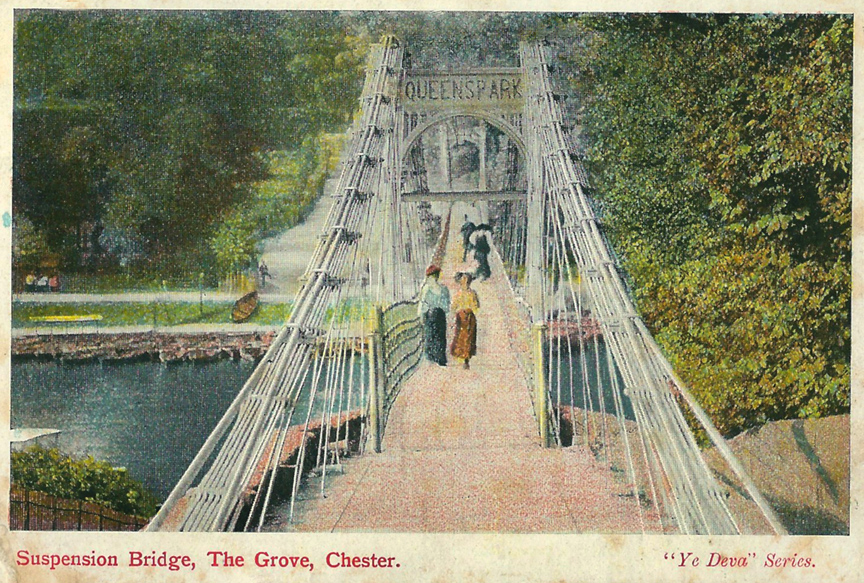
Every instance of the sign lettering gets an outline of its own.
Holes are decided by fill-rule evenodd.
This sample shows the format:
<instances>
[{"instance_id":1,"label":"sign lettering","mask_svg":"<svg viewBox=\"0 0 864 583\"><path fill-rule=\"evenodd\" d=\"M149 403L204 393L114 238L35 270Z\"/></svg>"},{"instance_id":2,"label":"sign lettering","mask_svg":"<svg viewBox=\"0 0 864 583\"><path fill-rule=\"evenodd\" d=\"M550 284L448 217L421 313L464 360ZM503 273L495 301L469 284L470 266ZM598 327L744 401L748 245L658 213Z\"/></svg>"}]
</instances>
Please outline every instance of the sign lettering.
<instances>
[{"instance_id":1,"label":"sign lettering","mask_svg":"<svg viewBox=\"0 0 864 583\"><path fill-rule=\"evenodd\" d=\"M479 106L511 110L523 108L524 88L521 72L503 72L499 73L435 73L419 75L407 74L400 87L401 100L406 111L416 111L469 108Z\"/></svg>"}]
</instances>

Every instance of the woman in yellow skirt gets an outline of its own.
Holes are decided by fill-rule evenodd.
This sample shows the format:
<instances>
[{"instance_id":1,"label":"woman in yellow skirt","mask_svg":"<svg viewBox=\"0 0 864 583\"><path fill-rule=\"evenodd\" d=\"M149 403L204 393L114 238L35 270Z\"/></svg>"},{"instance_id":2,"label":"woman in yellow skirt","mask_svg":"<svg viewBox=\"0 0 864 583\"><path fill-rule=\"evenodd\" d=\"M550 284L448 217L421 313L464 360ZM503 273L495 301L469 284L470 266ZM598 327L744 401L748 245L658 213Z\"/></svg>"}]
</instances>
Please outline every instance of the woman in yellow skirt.
<instances>
[{"instance_id":1,"label":"woman in yellow skirt","mask_svg":"<svg viewBox=\"0 0 864 583\"><path fill-rule=\"evenodd\" d=\"M480 306L477 294L470 286L474 276L465 272L456 274L456 282L461 286L452 303L452 309L455 314L455 331L450 350L452 356L458 360L462 360L464 368L468 369L470 358L476 354L476 345L477 323L475 314Z\"/></svg>"}]
</instances>

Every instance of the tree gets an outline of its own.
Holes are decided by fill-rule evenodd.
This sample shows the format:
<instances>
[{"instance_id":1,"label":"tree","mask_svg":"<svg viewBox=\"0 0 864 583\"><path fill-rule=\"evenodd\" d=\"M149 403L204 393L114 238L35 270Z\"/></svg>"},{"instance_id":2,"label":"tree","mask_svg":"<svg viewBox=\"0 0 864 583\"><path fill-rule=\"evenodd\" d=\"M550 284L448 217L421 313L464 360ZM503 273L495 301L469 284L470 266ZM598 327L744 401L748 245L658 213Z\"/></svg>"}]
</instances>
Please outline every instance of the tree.
<instances>
[{"instance_id":1,"label":"tree","mask_svg":"<svg viewBox=\"0 0 864 583\"><path fill-rule=\"evenodd\" d=\"M49 249L44 237L27 218L15 216L13 220L12 255L13 265L30 270L36 269L41 259L49 253Z\"/></svg>"},{"instance_id":2,"label":"tree","mask_svg":"<svg viewBox=\"0 0 864 583\"><path fill-rule=\"evenodd\" d=\"M50 248L68 255L67 267L76 265L75 256L109 254L112 262L133 262L164 275L185 271L213 259L211 241L225 218L247 214L254 198L250 185L265 178L268 170L261 152L273 148L298 149L305 138L333 128L343 129L362 85L363 41L346 33L344 22L335 13L253 12L16 11L15 80L16 112L14 197L16 210L45 231Z\"/></svg>"},{"instance_id":3,"label":"tree","mask_svg":"<svg viewBox=\"0 0 864 583\"><path fill-rule=\"evenodd\" d=\"M665 351L720 428L730 434L770 419L824 415L849 410L851 187L851 19L840 16L643 15L581 18L570 23L587 40L570 65L579 71L575 88L584 96L592 175L606 227L632 278L639 307Z\"/></svg>"}]
</instances>

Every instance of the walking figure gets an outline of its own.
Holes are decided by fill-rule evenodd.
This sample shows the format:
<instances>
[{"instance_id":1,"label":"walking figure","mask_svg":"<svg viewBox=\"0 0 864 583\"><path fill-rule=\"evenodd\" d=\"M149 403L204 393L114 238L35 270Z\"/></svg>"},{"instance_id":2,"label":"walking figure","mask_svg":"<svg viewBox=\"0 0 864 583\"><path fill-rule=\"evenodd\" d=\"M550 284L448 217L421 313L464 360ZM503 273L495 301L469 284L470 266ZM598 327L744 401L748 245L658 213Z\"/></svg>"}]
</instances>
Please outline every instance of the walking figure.
<instances>
[{"instance_id":1,"label":"walking figure","mask_svg":"<svg viewBox=\"0 0 864 583\"><path fill-rule=\"evenodd\" d=\"M262 290L265 286L267 277L272 277L269 272L268 268L265 262L262 258L259 264L258 269Z\"/></svg>"},{"instance_id":2,"label":"walking figure","mask_svg":"<svg viewBox=\"0 0 864 583\"><path fill-rule=\"evenodd\" d=\"M478 264L474 274L474 278L482 281L491 277L491 269L488 260L488 256L491 251L486 235L487 231L483 230L477 230L472 246L474 250L474 258Z\"/></svg>"},{"instance_id":3,"label":"walking figure","mask_svg":"<svg viewBox=\"0 0 864 583\"><path fill-rule=\"evenodd\" d=\"M440 268L432 264L426 271L426 279L419 293L418 315L422 316L424 333L424 346L426 358L440 366L447 366L446 349L446 330L447 326L446 315L450 307L450 296L448 288L439 282Z\"/></svg>"},{"instance_id":4,"label":"walking figure","mask_svg":"<svg viewBox=\"0 0 864 583\"><path fill-rule=\"evenodd\" d=\"M471 244L470 239L476 228L475 224L468 219L468 214L465 215L465 221L460 229L460 232L462 236L463 248L463 255L462 262L466 261L468 252L471 248Z\"/></svg>"},{"instance_id":5,"label":"walking figure","mask_svg":"<svg viewBox=\"0 0 864 583\"><path fill-rule=\"evenodd\" d=\"M477 346L476 344L477 324L475 313L479 310L480 304L476 291L470 288L473 277L470 273L463 272L456 275L456 280L460 287L453 301L453 310L455 314L455 331L450 350L453 357L464 362L462 366L466 369L470 368L469 361L476 353Z\"/></svg>"}]
</instances>

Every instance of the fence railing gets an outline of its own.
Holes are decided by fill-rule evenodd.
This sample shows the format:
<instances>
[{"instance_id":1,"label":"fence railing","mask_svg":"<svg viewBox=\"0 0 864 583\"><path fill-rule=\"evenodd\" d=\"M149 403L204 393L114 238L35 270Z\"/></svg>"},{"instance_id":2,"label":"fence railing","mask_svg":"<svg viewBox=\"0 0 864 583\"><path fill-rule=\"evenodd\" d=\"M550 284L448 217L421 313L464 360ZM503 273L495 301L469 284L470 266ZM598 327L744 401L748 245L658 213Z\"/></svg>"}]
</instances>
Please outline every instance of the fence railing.
<instances>
[{"instance_id":1,"label":"fence railing","mask_svg":"<svg viewBox=\"0 0 864 583\"><path fill-rule=\"evenodd\" d=\"M416 301L397 302L384 310L376 307L376 327L372 337L372 344L370 372L369 423L375 451L381 452L381 441L390 410L397 396L402 384L417 367L421 358L423 338L422 321L418 314Z\"/></svg>"},{"instance_id":2,"label":"fence railing","mask_svg":"<svg viewBox=\"0 0 864 583\"><path fill-rule=\"evenodd\" d=\"M139 531L149 522L145 518L124 514L95 503L60 498L43 493L24 489L12 484L10 495L9 525L11 530L46 531Z\"/></svg>"},{"instance_id":3,"label":"fence railing","mask_svg":"<svg viewBox=\"0 0 864 583\"><path fill-rule=\"evenodd\" d=\"M385 419L402 383L414 370L420 361L422 345L422 321L417 312L417 302L410 301L393 304L383 312L382 350L385 393L384 392Z\"/></svg>"},{"instance_id":4,"label":"fence railing","mask_svg":"<svg viewBox=\"0 0 864 583\"><path fill-rule=\"evenodd\" d=\"M370 385L368 418L370 431L370 438L376 452L381 452L381 442L389 413L403 382L416 368L421 360L423 341L423 320L418 314L418 300L396 302L385 309L377 308L370 344ZM448 211L429 264L440 266L443 262L450 231L452 208Z\"/></svg>"}]
</instances>

